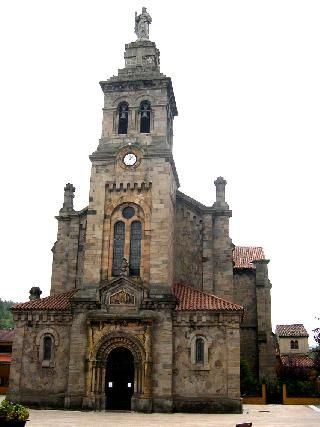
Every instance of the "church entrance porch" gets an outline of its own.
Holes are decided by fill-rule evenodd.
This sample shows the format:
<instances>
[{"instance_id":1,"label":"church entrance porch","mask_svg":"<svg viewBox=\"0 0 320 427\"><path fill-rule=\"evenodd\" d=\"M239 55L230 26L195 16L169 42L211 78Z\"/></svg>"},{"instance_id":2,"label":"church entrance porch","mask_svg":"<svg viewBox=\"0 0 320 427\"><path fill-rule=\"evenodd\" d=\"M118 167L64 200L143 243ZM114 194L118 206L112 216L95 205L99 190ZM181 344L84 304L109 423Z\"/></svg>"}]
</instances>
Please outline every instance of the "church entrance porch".
<instances>
[{"instance_id":1,"label":"church entrance porch","mask_svg":"<svg viewBox=\"0 0 320 427\"><path fill-rule=\"evenodd\" d=\"M106 399L106 409L113 410L131 410L131 400L134 389L134 359L132 353L127 349L123 347L119 347L112 350L108 356L106 368L106 379L105 383Z\"/></svg>"},{"instance_id":2,"label":"church entrance porch","mask_svg":"<svg viewBox=\"0 0 320 427\"><path fill-rule=\"evenodd\" d=\"M86 374L86 395L81 406L85 409L106 410L128 410L146 412L152 412L152 391L151 387L152 375L151 346L151 323L121 321L107 320L103 322L90 322L88 356Z\"/></svg>"}]
</instances>

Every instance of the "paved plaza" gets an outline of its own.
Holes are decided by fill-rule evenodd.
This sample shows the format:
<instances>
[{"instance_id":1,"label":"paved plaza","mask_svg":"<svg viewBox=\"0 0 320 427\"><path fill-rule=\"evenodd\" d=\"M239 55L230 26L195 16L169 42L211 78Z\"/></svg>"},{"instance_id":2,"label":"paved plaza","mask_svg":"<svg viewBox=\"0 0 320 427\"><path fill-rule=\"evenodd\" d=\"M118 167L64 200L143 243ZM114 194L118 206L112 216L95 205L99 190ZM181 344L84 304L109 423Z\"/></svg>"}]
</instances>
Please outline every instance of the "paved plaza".
<instances>
[{"instance_id":1,"label":"paved plaza","mask_svg":"<svg viewBox=\"0 0 320 427\"><path fill-rule=\"evenodd\" d=\"M179 413L171 414L147 414L124 412L89 412L54 410L31 410L30 415L30 420L27 424L27 427L47 427L51 426L66 427L105 427L110 426L120 427L124 426L129 427L151 427L155 426L176 427L193 427L197 426L202 427L235 427L237 423L246 422L252 422L253 427L320 427L320 409L305 406L261 405L244 405L244 413L240 415L228 414L183 414Z\"/></svg>"}]
</instances>

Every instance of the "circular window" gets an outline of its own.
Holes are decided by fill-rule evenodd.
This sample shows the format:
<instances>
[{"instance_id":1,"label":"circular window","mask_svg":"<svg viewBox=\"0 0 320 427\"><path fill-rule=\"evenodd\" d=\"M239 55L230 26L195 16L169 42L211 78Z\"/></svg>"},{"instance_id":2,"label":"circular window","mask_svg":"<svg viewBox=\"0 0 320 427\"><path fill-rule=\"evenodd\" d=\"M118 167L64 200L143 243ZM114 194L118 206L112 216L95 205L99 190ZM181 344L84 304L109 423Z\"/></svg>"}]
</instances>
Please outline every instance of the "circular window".
<instances>
[{"instance_id":1,"label":"circular window","mask_svg":"<svg viewBox=\"0 0 320 427\"><path fill-rule=\"evenodd\" d=\"M135 211L134 208L130 207L125 207L122 212L122 214L125 219L129 219L133 217L135 215Z\"/></svg>"}]
</instances>

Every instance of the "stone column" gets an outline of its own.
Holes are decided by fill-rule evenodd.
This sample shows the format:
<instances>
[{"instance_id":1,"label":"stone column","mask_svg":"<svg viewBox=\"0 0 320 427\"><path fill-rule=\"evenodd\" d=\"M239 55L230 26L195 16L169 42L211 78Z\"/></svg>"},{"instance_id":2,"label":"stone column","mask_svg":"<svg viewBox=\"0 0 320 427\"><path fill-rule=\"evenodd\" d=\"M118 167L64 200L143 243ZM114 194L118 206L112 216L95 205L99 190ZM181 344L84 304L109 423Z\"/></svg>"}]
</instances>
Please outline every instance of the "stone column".
<instances>
[{"instance_id":1,"label":"stone column","mask_svg":"<svg viewBox=\"0 0 320 427\"><path fill-rule=\"evenodd\" d=\"M239 325L241 321L241 315L239 315L239 319L235 320L235 315L233 322L230 318L228 324L226 328L226 336L227 354L225 355L226 361L227 388L228 410L229 412L238 413L242 413L242 401L240 391L240 329Z\"/></svg>"},{"instance_id":2,"label":"stone column","mask_svg":"<svg viewBox=\"0 0 320 427\"><path fill-rule=\"evenodd\" d=\"M152 340L152 325L147 325L146 327L145 338L145 348L146 356L144 373L145 377L144 388L144 396L149 399L152 395L152 350L151 346Z\"/></svg>"},{"instance_id":3,"label":"stone column","mask_svg":"<svg viewBox=\"0 0 320 427\"><path fill-rule=\"evenodd\" d=\"M100 173L97 173L99 163L93 162L91 174L91 179L89 201L89 205L87 213L87 221L86 238L83 273L83 287L96 287L101 282L101 268L103 237L105 192L105 184L106 176Z\"/></svg>"},{"instance_id":4,"label":"stone column","mask_svg":"<svg viewBox=\"0 0 320 427\"><path fill-rule=\"evenodd\" d=\"M73 209L73 202L75 187L69 183L64 187L64 198L63 207L60 209L59 214L56 218L58 221L58 227L57 240L52 248L53 256L51 286L51 295L53 295L71 290L76 287L77 264L78 252L78 247L80 227L79 214Z\"/></svg>"},{"instance_id":5,"label":"stone column","mask_svg":"<svg viewBox=\"0 0 320 427\"><path fill-rule=\"evenodd\" d=\"M270 294L271 284L268 277L268 266L269 260L264 259L253 261L256 268L256 289L257 311L258 315L257 320L257 330L259 359L259 379L265 378L274 379L275 377L275 366L276 362L275 355L275 351L272 332L271 315L271 296Z\"/></svg>"},{"instance_id":6,"label":"stone column","mask_svg":"<svg viewBox=\"0 0 320 427\"><path fill-rule=\"evenodd\" d=\"M233 259L232 255L233 247L232 242L229 236L229 219L232 215L232 211L230 210L228 205L225 201L225 189L226 181L221 176L215 181L216 191L216 201L213 206L213 287L214 287L213 291L216 296L229 300L233 300Z\"/></svg>"},{"instance_id":7,"label":"stone column","mask_svg":"<svg viewBox=\"0 0 320 427\"><path fill-rule=\"evenodd\" d=\"M86 379L85 372L85 362L87 351L86 321L86 312L74 312L74 320L71 328L70 335L69 371L67 393L65 399L65 408L78 408L82 406L83 400L86 394L85 379Z\"/></svg>"},{"instance_id":8,"label":"stone column","mask_svg":"<svg viewBox=\"0 0 320 427\"><path fill-rule=\"evenodd\" d=\"M173 350L173 338L172 315L171 310L160 309L162 310L158 310L159 315L157 320L154 325L153 338L152 347L153 345L153 412L172 412L173 404L172 388Z\"/></svg>"},{"instance_id":9,"label":"stone column","mask_svg":"<svg viewBox=\"0 0 320 427\"><path fill-rule=\"evenodd\" d=\"M202 263L203 275L203 289L205 292L212 293L213 291L213 221L212 212L208 212L203 215L203 248L202 259L203 265Z\"/></svg>"}]
</instances>

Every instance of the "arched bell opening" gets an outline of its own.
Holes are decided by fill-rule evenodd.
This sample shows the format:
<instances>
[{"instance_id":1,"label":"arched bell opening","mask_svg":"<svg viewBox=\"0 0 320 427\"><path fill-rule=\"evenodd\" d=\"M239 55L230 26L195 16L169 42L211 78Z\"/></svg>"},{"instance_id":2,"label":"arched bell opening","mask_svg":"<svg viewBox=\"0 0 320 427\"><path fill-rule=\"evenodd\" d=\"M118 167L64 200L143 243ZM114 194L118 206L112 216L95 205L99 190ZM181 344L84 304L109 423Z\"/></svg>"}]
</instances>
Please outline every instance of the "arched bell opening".
<instances>
[{"instance_id":1,"label":"arched bell opening","mask_svg":"<svg viewBox=\"0 0 320 427\"><path fill-rule=\"evenodd\" d=\"M107 359L106 368L105 390L106 394L106 409L113 410L131 410L131 400L134 390L134 358L130 350L124 347L117 347L110 352Z\"/></svg>"}]
</instances>

